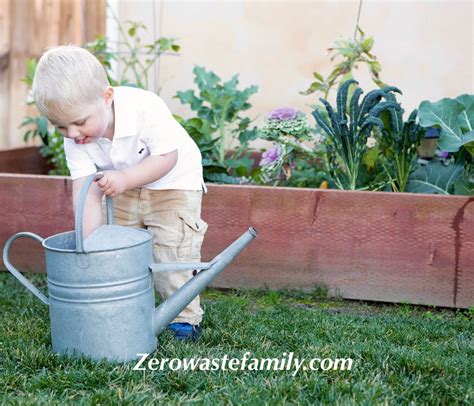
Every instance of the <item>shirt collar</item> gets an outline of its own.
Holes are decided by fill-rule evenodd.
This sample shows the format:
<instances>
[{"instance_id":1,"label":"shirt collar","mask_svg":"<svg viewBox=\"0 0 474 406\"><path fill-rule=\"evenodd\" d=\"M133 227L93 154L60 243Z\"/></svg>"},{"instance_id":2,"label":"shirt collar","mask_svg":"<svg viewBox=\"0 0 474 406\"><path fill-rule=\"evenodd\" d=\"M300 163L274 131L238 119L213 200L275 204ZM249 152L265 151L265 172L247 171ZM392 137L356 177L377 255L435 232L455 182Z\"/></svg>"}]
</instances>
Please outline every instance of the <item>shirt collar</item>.
<instances>
[{"instance_id":1,"label":"shirt collar","mask_svg":"<svg viewBox=\"0 0 474 406\"><path fill-rule=\"evenodd\" d=\"M122 86L120 87L114 87L114 139L137 135L137 117L136 100L129 93L126 86Z\"/></svg>"}]
</instances>

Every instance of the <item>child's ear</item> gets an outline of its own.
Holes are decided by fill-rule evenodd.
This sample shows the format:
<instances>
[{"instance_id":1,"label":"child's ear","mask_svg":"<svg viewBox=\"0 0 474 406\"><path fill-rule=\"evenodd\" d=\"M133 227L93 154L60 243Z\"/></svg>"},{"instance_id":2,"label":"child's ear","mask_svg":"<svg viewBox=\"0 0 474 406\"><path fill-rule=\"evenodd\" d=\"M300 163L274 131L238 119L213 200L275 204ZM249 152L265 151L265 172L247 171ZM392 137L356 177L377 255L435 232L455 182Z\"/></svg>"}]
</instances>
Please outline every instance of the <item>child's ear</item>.
<instances>
[{"instance_id":1,"label":"child's ear","mask_svg":"<svg viewBox=\"0 0 474 406\"><path fill-rule=\"evenodd\" d=\"M105 89L103 96L106 103L106 104L110 106L112 104L114 96L114 92L113 87L109 86Z\"/></svg>"}]
</instances>

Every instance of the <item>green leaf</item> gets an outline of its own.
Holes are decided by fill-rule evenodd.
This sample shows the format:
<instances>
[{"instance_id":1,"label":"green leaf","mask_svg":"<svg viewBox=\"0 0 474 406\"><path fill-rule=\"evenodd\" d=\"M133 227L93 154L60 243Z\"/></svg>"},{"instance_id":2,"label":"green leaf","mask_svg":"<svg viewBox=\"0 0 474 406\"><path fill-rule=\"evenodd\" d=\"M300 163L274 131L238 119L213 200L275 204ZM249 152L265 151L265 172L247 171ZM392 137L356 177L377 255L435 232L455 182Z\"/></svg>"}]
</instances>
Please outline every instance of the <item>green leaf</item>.
<instances>
[{"instance_id":1,"label":"green leaf","mask_svg":"<svg viewBox=\"0 0 474 406\"><path fill-rule=\"evenodd\" d=\"M242 145L245 145L249 143L249 142L257 139L259 134L257 128L253 128L252 130L246 130L239 133L239 140Z\"/></svg>"},{"instance_id":2,"label":"green leaf","mask_svg":"<svg viewBox=\"0 0 474 406\"><path fill-rule=\"evenodd\" d=\"M460 125L463 130L467 132L474 130L474 96L472 95L465 94L460 96L455 99L459 102L464 106L465 110L461 113L459 118L460 120Z\"/></svg>"},{"instance_id":3,"label":"green leaf","mask_svg":"<svg viewBox=\"0 0 474 406\"><path fill-rule=\"evenodd\" d=\"M220 82L220 78L211 71L207 71L202 67L197 66L192 70L195 75L195 82L201 90L214 87Z\"/></svg>"},{"instance_id":4,"label":"green leaf","mask_svg":"<svg viewBox=\"0 0 474 406\"><path fill-rule=\"evenodd\" d=\"M312 113L312 114L315 119L317 123L326 134L330 137L335 137L334 131L333 130L330 125L330 123L326 120L318 109L315 109Z\"/></svg>"},{"instance_id":5,"label":"green leaf","mask_svg":"<svg viewBox=\"0 0 474 406\"><path fill-rule=\"evenodd\" d=\"M26 83L30 86L32 85L36 69L37 63L36 59L32 58L27 60L27 75L23 78L21 80Z\"/></svg>"},{"instance_id":6,"label":"green leaf","mask_svg":"<svg viewBox=\"0 0 474 406\"><path fill-rule=\"evenodd\" d=\"M375 40L371 37L369 37L365 39L361 42L361 47L364 52L368 52L372 49L374 41Z\"/></svg>"},{"instance_id":7,"label":"green leaf","mask_svg":"<svg viewBox=\"0 0 474 406\"><path fill-rule=\"evenodd\" d=\"M22 121L19 127L21 127L34 123L36 120L34 118L30 117L25 117Z\"/></svg>"},{"instance_id":8,"label":"green leaf","mask_svg":"<svg viewBox=\"0 0 474 406\"><path fill-rule=\"evenodd\" d=\"M377 146L367 150L365 153L363 157L363 162L367 168L368 172L373 172L375 169L378 158L379 152L379 150Z\"/></svg>"},{"instance_id":9,"label":"green leaf","mask_svg":"<svg viewBox=\"0 0 474 406\"><path fill-rule=\"evenodd\" d=\"M214 161L211 159L207 158L203 158L202 161L202 165L203 167L207 166L211 166L214 165Z\"/></svg>"},{"instance_id":10,"label":"green leaf","mask_svg":"<svg viewBox=\"0 0 474 406\"><path fill-rule=\"evenodd\" d=\"M466 110L465 104L453 99L445 98L434 103L428 101L424 101L420 104L419 111L419 115L420 125L424 127L437 126L441 128L441 135L438 143L438 147L443 150L450 152L456 152L464 145L474 140L474 129L464 133L462 127L469 129L473 122L474 108L474 103L468 105L469 110ZM460 99L467 104L470 98L474 98L474 96L467 96Z\"/></svg>"},{"instance_id":11,"label":"green leaf","mask_svg":"<svg viewBox=\"0 0 474 406\"><path fill-rule=\"evenodd\" d=\"M249 171L254 163L255 162L251 159L246 157L241 157L243 158L235 159L225 159L224 164L229 168L230 168L234 169L243 167Z\"/></svg>"},{"instance_id":12,"label":"green leaf","mask_svg":"<svg viewBox=\"0 0 474 406\"><path fill-rule=\"evenodd\" d=\"M347 47L343 47L339 48L339 53L343 56L349 59L351 59L355 57L356 51L353 47L349 47L349 46Z\"/></svg>"},{"instance_id":13,"label":"green leaf","mask_svg":"<svg viewBox=\"0 0 474 406\"><path fill-rule=\"evenodd\" d=\"M469 181L468 177L464 177L462 178L457 180L454 184L454 194L458 195L462 195L473 196L474 194L474 183Z\"/></svg>"},{"instance_id":14,"label":"green leaf","mask_svg":"<svg viewBox=\"0 0 474 406\"><path fill-rule=\"evenodd\" d=\"M317 72L313 72L313 76L318 80L321 82L324 82L324 79L322 75Z\"/></svg>"},{"instance_id":15,"label":"green leaf","mask_svg":"<svg viewBox=\"0 0 474 406\"><path fill-rule=\"evenodd\" d=\"M373 70L378 73L381 72L382 69L380 63L377 61L370 61L368 63Z\"/></svg>"},{"instance_id":16,"label":"green leaf","mask_svg":"<svg viewBox=\"0 0 474 406\"><path fill-rule=\"evenodd\" d=\"M307 90L303 92L300 92L300 94L304 95L308 95L313 93L319 90L324 91L325 87L325 85L319 82L313 82Z\"/></svg>"},{"instance_id":17,"label":"green leaf","mask_svg":"<svg viewBox=\"0 0 474 406\"><path fill-rule=\"evenodd\" d=\"M205 176L208 181L216 183L233 184L239 184L240 180L237 178L227 175L223 173L209 173Z\"/></svg>"},{"instance_id":18,"label":"green leaf","mask_svg":"<svg viewBox=\"0 0 474 406\"><path fill-rule=\"evenodd\" d=\"M47 118L41 115L37 120L37 125L40 136L46 136L48 133L48 123Z\"/></svg>"},{"instance_id":19,"label":"green leaf","mask_svg":"<svg viewBox=\"0 0 474 406\"><path fill-rule=\"evenodd\" d=\"M337 112L341 126L345 127L346 115L347 101L349 89L350 85L358 83L354 80L350 79L342 83L337 93L337 101L336 99L337 106Z\"/></svg>"},{"instance_id":20,"label":"green leaf","mask_svg":"<svg viewBox=\"0 0 474 406\"><path fill-rule=\"evenodd\" d=\"M196 111L200 109L202 105L202 103L200 99L195 95L193 90L189 90L187 91L178 91L175 97L179 98L180 102L184 104L190 104L192 110Z\"/></svg>"},{"instance_id":21,"label":"green leaf","mask_svg":"<svg viewBox=\"0 0 474 406\"><path fill-rule=\"evenodd\" d=\"M436 194L450 194L456 181L460 178L464 170L462 165L458 164L446 166L439 161L434 161L427 165L418 167L410 176L406 188L406 192Z\"/></svg>"},{"instance_id":22,"label":"green leaf","mask_svg":"<svg viewBox=\"0 0 474 406\"><path fill-rule=\"evenodd\" d=\"M474 156L474 141L470 141L472 142L469 142L465 144L464 143L464 148L466 148L466 150L472 155L470 156Z\"/></svg>"}]
</instances>

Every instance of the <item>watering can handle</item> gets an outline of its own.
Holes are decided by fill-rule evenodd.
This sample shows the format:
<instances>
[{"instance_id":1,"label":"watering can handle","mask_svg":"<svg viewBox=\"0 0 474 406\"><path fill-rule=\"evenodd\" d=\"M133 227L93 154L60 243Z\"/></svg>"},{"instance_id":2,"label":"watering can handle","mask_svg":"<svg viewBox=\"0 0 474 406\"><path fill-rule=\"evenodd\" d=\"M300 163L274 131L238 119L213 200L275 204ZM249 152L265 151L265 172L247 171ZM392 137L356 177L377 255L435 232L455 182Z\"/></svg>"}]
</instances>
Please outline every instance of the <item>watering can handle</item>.
<instances>
[{"instance_id":1,"label":"watering can handle","mask_svg":"<svg viewBox=\"0 0 474 406\"><path fill-rule=\"evenodd\" d=\"M89 175L85 180L81 189L79 196L76 213L75 222L75 229L76 251L78 253L84 253L83 240L83 215L85 203L86 198L91 185L95 181L101 179L104 175L100 172ZM111 196L106 196L107 220L107 224L109 225L113 224L113 205Z\"/></svg>"},{"instance_id":2,"label":"watering can handle","mask_svg":"<svg viewBox=\"0 0 474 406\"><path fill-rule=\"evenodd\" d=\"M41 243L43 242L43 238L33 233L27 232L20 232L10 237L5 244L3 252L3 261L5 266L10 273L42 302L47 305L49 304L49 299L40 291L26 278L12 265L9 259L9 253L12 243L17 239L21 237L26 237L31 238Z\"/></svg>"}]
</instances>

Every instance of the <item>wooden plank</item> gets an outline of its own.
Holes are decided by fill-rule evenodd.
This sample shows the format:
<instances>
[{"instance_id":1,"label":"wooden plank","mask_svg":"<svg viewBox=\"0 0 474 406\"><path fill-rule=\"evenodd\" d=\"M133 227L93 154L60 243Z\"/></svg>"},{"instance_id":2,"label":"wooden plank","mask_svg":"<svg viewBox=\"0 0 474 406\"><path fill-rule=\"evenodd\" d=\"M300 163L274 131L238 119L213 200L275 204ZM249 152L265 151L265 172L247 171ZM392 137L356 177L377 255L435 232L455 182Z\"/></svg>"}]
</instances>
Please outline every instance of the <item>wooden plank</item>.
<instances>
[{"instance_id":1,"label":"wooden plank","mask_svg":"<svg viewBox=\"0 0 474 406\"><path fill-rule=\"evenodd\" d=\"M59 26L59 44L66 44L71 41L69 41L70 35L70 30L72 18L69 6L70 5L68 0L59 0L59 6L61 10Z\"/></svg>"},{"instance_id":2,"label":"wooden plank","mask_svg":"<svg viewBox=\"0 0 474 406\"><path fill-rule=\"evenodd\" d=\"M35 8L31 6L31 2L27 0L20 0L11 2L11 19L12 23L11 34L10 83L9 91L10 95L9 128L6 135L10 146L14 146L23 143L23 134L25 130L18 128L23 119L27 114L28 110L25 103L28 90L28 85L22 81L26 74L26 60L32 56L32 47L34 44L34 38L36 34L34 31L34 24L32 24Z\"/></svg>"},{"instance_id":3,"label":"wooden plank","mask_svg":"<svg viewBox=\"0 0 474 406\"><path fill-rule=\"evenodd\" d=\"M47 160L40 155L38 147L33 146L29 147L14 148L6 150L0 150L0 173L42 174L43 175L48 173L53 167L53 165L47 163Z\"/></svg>"},{"instance_id":4,"label":"wooden plank","mask_svg":"<svg viewBox=\"0 0 474 406\"><path fill-rule=\"evenodd\" d=\"M43 0L43 11L44 21L48 21L48 27L44 30L45 34L45 38L43 44L37 50L38 53L37 56L39 58L46 48L60 44L60 35L61 8L58 4L58 0Z\"/></svg>"},{"instance_id":5,"label":"wooden plank","mask_svg":"<svg viewBox=\"0 0 474 406\"><path fill-rule=\"evenodd\" d=\"M73 229L72 195L72 183L70 179L62 177L35 175L28 176L11 174L0 174L0 208L0 243L2 247L7 239L14 233L22 231L30 231L43 237ZM11 262L22 271L44 271L44 255L42 247L36 242L25 238L17 241L12 249Z\"/></svg>"},{"instance_id":6,"label":"wooden plank","mask_svg":"<svg viewBox=\"0 0 474 406\"><path fill-rule=\"evenodd\" d=\"M204 247L204 260L211 258L222 250L238 235L249 226L254 226L261 234L250 247L213 282L215 286L231 288L236 287L309 288L319 285L327 286L332 294L338 294L345 298L421 304L454 307L468 307L474 304L474 198L455 196L436 196L405 194L333 191L284 188L247 187L243 190L238 186L211 186L204 200L203 217L210 224Z\"/></svg>"},{"instance_id":7,"label":"wooden plank","mask_svg":"<svg viewBox=\"0 0 474 406\"><path fill-rule=\"evenodd\" d=\"M25 129L18 128L25 115L37 115L37 109L26 106L25 101L29 87L21 80L26 74L26 62L28 58L39 58L47 47L71 43L82 45L86 39L86 28L89 24L88 19L92 19L87 34L94 37L105 32L105 1L101 0L88 5L89 10L87 13L85 1L81 0L0 0L0 148L22 145Z\"/></svg>"},{"instance_id":8,"label":"wooden plank","mask_svg":"<svg viewBox=\"0 0 474 406\"><path fill-rule=\"evenodd\" d=\"M83 0L70 0L71 6L72 20L71 39L67 42L82 46L85 42L85 10L83 10Z\"/></svg>"},{"instance_id":9,"label":"wooden plank","mask_svg":"<svg viewBox=\"0 0 474 406\"><path fill-rule=\"evenodd\" d=\"M60 3L61 12L60 19L60 36L59 40L60 44L68 44L83 45L83 25L81 4L81 0L61 0Z\"/></svg>"},{"instance_id":10,"label":"wooden plank","mask_svg":"<svg viewBox=\"0 0 474 406\"><path fill-rule=\"evenodd\" d=\"M10 85L10 71L9 67L10 63L10 30L11 26L10 7L11 0L0 0L0 135L0 148L6 148L9 144L7 135L9 130Z\"/></svg>"},{"instance_id":11,"label":"wooden plank","mask_svg":"<svg viewBox=\"0 0 474 406\"><path fill-rule=\"evenodd\" d=\"M97 36L105 34L106 8L105 0L86 0L85 3L86 37L86 41L89 42L94 41Z\"/></svg>"},{"instance_id":12,"label":"wooden plank","mask_svg":"<svg viewBox=\"0 0 474 406\"><path fill-rule=\"evenodd\" d=\"M257 287L310 289L322 285L329 288L330 293L344 298L467 308L474 305L474 197L338 191L328 190L216 185L208 185L209 192L203 199L203 218L209 225L203 248L203 261L214 257L252 225L259 231L259 235L245 251L214 281L213 286L231 288ZM33 231L44 237L73 229L71 203L71 184L69 178L59 177L11 175L0 174L0 246L11 235L20 231ZM14 263L22 270L39 270L43 253L36 244L24 241L14 252Z\"/></svg>"}]
</instances>

